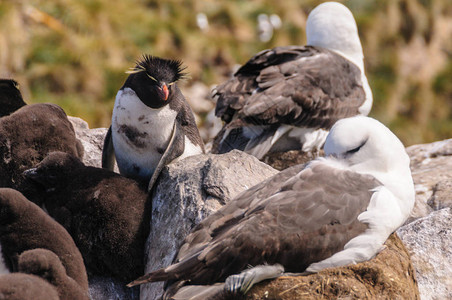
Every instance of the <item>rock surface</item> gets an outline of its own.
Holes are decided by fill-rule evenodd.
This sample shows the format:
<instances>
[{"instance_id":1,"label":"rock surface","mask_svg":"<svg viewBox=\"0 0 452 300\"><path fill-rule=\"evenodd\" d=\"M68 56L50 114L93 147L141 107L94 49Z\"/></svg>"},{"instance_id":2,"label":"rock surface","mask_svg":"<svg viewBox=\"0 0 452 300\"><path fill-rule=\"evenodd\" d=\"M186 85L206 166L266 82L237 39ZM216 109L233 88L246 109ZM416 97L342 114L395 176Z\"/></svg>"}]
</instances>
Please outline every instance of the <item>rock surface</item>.
<instances>
[{"instance_id":1,"label":"rock surface","mask_svg":"<svg viewBox=\"0 0 452 300\"><path fill-rule=\"evenodd\" d=\"M151 232L148 239L145 253L149 253L146 262L146 272L166 266L172 262L177 250L185 237L195 225L208 215L215 211L241 192L277 173L276 170L243 152L235 150L223 155L208 154L190 157L166 167L160 177L152 201ZM162 292L163 283L143 284L141 290L141 299L157 299Z\"/></svg>"},{"instance_id":2,"label":"rock surface","mask_svg":"<svg viewBox=\"0 0 452 300\"><path fill-rule=\"evenodd\" d=\"M113 278L107 277L93 276L89 278L89 294L91 299L96 300L108 300L115 299L128 300L132 300L139 299L140 288L138 287L128 288L121 282Z\"/></svg>"},{"instance_id":3,"label":"rock surface","mask_svg":"<svg viewBox=\"0 0 452 300\"><path fill-rule=\"evenodd\" d=\"M452 299L452 212L451 208L446 208L439 211L435 211L426 217L417 220L400 228L397 232L408 250L411 256L412 263L416 270L416 276L418 281L419 291L422 299ZM452 197L449 189L449 200Z\"/></svg>"},{"instance_id":4,"label":"rock surface","mask_svg":"<svg viewBox=\"0 0 452 300\"><path fill-rule=\"evenodd\" d=\"M83 163L87 166L101 167L101 161L103 145L103 142L108 129L106 128L100 128L90 129L87 122L77 117L68 117L74 128L77 139L79 139L83 146L84 150Z\"/></svg>"},{"instance_id":5,"label":"rock surface","mask_svg":"<svg viewBox=\"0 0 452 300\"><path fill-rule=\"evenodd\" d=\"M411 160L411 167L413 179L415 184L416 196L416 202L412 217L408 222L410 222L414 219L426 216L435 210L447 207L452 207L451 186L452 188L452 139L436 142L429 144L416 145L406 148Z\"/></svg>"}]
</instances>

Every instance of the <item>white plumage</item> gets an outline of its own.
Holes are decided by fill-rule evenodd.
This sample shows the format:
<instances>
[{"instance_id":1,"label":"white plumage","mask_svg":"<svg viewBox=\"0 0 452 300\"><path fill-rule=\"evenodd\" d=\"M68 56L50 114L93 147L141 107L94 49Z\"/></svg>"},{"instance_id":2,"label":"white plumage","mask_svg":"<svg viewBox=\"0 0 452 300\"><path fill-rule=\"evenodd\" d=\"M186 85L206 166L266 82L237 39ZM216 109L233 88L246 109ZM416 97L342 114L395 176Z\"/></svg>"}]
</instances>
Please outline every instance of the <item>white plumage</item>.
<instances>
[{"instance_id":1,"label":"white plumage","mask_svg":"<svg viewBox=\"0 0 452 300\"><path fill-rule=\"evenodd\" d=\"M129 128L136 128L141 136L134 137L142 147L137 147L137 145L131 142L126 133L113 135L113 143L116 157L119 169L124 176L137 176L135 168L140 167L139 174L140 177L151 177L163 153L158 153L158 148L165 150L170 139L177 111L171 110L168 105L155 109L147 106L139 99L134 91L130 88L126 88L118 91L113 111L112 122L112 132L122 132L121 126L126 126Z\"/></svg>"},{"instance_id":2,"label":"white plumage","mask_svg":"<svg viewBox=\"0 0 452 300\"><path fill-rule=\"evenodd\" d=\"M358 173L371 175L380 181L383 185L375 189L366 211L362 212L357 219L361 222L368 224L369 228L362 234L352 239L345 245L344 250L323 261L311 264L306 271L315 272L325 268L338 266L368 260L378 253L389 235L405 222L414 206L414 186L410 169L410 160L402 143L388 128L374 119L361 116L340 120L333 126L326 140L324 149L326 155L337 157L313 162L314 163L330 163L337 168L347 169ZM358 151L350 155L348 151L355 149L360 146Z\"/></svg>"}]
</instances>

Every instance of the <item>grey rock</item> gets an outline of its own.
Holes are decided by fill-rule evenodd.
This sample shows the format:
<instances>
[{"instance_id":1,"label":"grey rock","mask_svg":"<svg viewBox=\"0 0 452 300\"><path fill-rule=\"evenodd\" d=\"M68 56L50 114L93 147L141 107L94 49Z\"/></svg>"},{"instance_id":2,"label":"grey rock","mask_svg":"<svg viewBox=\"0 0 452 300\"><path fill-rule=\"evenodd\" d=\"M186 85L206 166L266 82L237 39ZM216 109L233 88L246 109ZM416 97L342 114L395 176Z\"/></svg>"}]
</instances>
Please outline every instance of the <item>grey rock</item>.
<instances>
[{"instance_id":1,"label":"grey rock","mask_svg":"<svg viewBox=\"0 0 452 300\"><path fill-rule=\"evenodd\" d=\"M121 282L113 278L108 277L93 276L89 278L89 294L91 299L96 300L109 300L113 299L130 300L135 300L139 299L139 287L130 288L126 287L123 282Z\"/></svg>"},{"instance_id":2,"label":"grey rock","mask_svg":"<svg viewBox=\"0 0 452 300\"><path fill-rule=\"evenodd\" d=\"M275 169L261 162L254 157L238 150L234 150L226 154L219 155L211 154L193 156L167 166L160 176L152 201L151 231L146 246L145 253L147 253L145 273L169 265L172 261L183 240L193 227L210 214L218 209L241 192L277 173ZM158 299L162 292L163 282L141 285L141 299Z\"/></svg>"},{"instance_id":3,"label":"grey rock","mask_svg":"<svg viewBox=\"0 0 452 300\"><path fill-rule=\"evenodd\" d=\"M71 122L72 123L77 137L81 142L84 148L84 152L83 163L87 166L101 167L101 161L103 145L104 139L108 129L106 128L100 128L90 129L87 122L77 117L68 117Z\"/></svg>"},{"instance_id":4,"label":"grey rock","mask_svg":"<svg viewBox=\"0 0 452 300\"><path fill-rule=\"evenodd\" d=\"M416 145L408 147L407 150L411 160L411 167L416 193L416 201L412 216L408 221L409 222L417 218L426 216L435 210L451 206L450 197L447 197L450 192L447 192L447 187L452 186L452 139L441 141L428 144ZM452 190L449 188L448 191Z\"/></svg>"},{"instance_id":5,"label":"grey rock","mask_svg":"<svg viewBox=\"0 0 452 300\"><path fill-rule=\"evenodd\" d=\"M452 215L452 211L449 207L432 213L426 217L418 219L411 223L400 228L397 233L410 253L413 266L416 270L416 275L421 299L452 299ZM452 198L451 194L448 198Z\"/></svg>"},{"instance_id":6,"label":"grey rock","mask_svg":"<svg viewBox=\"0 0 452 300\"><path fill-rule=\"evenodd\" d=\"M452 180L445 180L438 182L433 188L432 192L432 196L430 198L427 202L427 203L432 209L436 210L440 210L447 207L452 208Z\"/></svg>"}]
</instances>

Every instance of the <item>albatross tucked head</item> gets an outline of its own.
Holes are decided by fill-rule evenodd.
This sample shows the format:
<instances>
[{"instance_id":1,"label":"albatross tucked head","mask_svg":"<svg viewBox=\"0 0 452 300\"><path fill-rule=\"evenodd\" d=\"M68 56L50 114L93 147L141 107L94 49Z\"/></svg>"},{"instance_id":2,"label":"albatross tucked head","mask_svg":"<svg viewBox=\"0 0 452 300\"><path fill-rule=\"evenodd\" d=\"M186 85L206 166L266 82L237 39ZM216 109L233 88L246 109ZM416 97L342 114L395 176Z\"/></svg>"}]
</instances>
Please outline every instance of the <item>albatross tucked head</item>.
<instances>
[{"instance_id":1,"label":"albatross tucked head","mask_svg":"<svg viewBox=\"0 0 452 300\"><path fill-rule=\"evenodd\" d=\"M375 177L395 195L406 204L406 210L410 211L414 203L414 189L410 167L410 159L401 141L385 126L377 120L363 116L356 116L337 121L330 131L325 143L324 148L326 156L334 156L342 163L344 167L362 174L369 174Z\"/></svg>"},{"instance_id":2,"label":"albatross tucked head","mask_svg":"<svg viewBox=\"0 0 452 300\"><path fill-rule=\"evenodd\" d=\"M404 169L409 170L409 165L410 161L403 145L400 141L388 128L378 121L374 119L362 116L355 117L338 120L331 129L324 146L326 156L332 155L345 162L351 169L360 173L384 173Z\"/></svg>"}]
</instances>

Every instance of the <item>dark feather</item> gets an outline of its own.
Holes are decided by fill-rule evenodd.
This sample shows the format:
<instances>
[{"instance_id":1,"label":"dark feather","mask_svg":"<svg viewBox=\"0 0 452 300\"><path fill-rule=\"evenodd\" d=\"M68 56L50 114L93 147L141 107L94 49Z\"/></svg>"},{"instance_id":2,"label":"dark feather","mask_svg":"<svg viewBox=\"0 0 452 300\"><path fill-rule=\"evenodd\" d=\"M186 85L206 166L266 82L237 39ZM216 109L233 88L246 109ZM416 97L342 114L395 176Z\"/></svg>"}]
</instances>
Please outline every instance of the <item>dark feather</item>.
<instances>
[{"instance_id":1,"label":"dark feather","mask_svg":"<svg viewBox=\"0 0 452 300\"><path fill-rule=\"evenodd\" d=\"M172 83L176 82L181 79L183 79L188 75L183 71L187 68L182 65L182 61L178 60L165 59L154 56L147 54L143 54L141 60L138 60L132 72L138 72L143 71L159 81L162 81L168 83Z\"/></svg>"},{"instance_id":2,"label":"dark feather","mask_svg":"<svg viewBox=\"0 0 452 300\"><path fill-rule=\"evenodd\" d=\"M111 171L114 171L115 160L113 144L112 137L111 126L110 126L104 139L104 142L102 150L102 157L101 164L102 162L102 167Z\"/></svg>"},{"instance_id":3,"label":"dark feather","mask_svg":"<svg viewBox=\"0 0 452 300\"><path fill-rule=\"evenodd\" d=\"M11 79L0 79L0 117L8 115L12 113L27 104L23 100L21 93L19 89L19 84L15 80Z\"/></svg>"},{"instance_id":4,"label":"dark feather","mask_svg":"<svg viewBox=\"0 0 452 300\"><path fill-rule=\"evenodd\" d=\"M285 124L297 126L329 129L337 120L358 114L358 108L364 103L365 95L361 80L361 72L358 67L346 59L332 51L318 47L306 46L291 46L287 47L278 47L258 53L236 72L233 78L214 89L214 96L218 96L215 114L226 122L230 122L235 115L247 123L260 125Z\"/></svg>"},{"instance_id":5,"label":"dark feather","mask_svg":"<svg viewBox=\"0 0 452 300\"><path fill-rule=\"evenodd\" d=\"M225 125L217 135L214 139L212 146L212 153L226 153L234 149L242 150L243 151L250 140L250 139L243 135L243 129L241 120L236 120L232 122Z\"/></svg>"}]
</instances>

